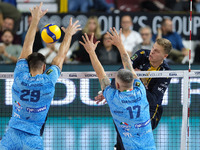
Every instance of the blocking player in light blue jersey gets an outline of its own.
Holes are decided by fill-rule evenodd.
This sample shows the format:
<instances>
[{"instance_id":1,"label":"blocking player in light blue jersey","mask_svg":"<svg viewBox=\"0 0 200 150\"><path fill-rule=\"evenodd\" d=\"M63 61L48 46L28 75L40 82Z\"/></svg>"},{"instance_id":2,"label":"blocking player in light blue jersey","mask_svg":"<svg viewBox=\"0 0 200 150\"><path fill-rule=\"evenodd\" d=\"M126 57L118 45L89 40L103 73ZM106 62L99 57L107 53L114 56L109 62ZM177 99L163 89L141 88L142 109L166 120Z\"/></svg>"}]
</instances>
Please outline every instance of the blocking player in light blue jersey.
<instances>
[{"instance_id":1,"label":"blocking player in light blue jersey","mask_svg":"<svg viewBox=\"0 0 200 150\"><path fill-rule=\"evenodd\" d=\"M13 105L12 116L9 122L9 127L3 138L0 143L0 150L43 150L43 142L40 136L40 130L45 121L50 105L54 95L56 81L60 75L65 57L68 51L71 41L72 35L76 33L80 29L77 21L72 25L72 18L70 18L69 26L66 29L62 28L65 33L65 36L62 42L57 55L53 60L51 65L47 70L45 63L45 58L42 54L36 53L32 53L32 49L37 27L39 22L40 18L46 14L47 10L41 11L42 3L40 5L33 8L33 10L30 9L31 13L33 19L27 33L21 54L15 68L14 73L14 82L12 88L12 101Z\"/></svg>"},{"instance_id":2,"label":"blocking player in light blue jersey","mask_svg":"<svg viewBox=\"0 0 200 150\"><path fill-rule=\"evenodd\" d=\"M103 94L110 108L111 114L116 125L122 140L125 150L155 150L155 144L153 135L151 125L149 110L149 104L146 97L146 90L144 86L137 76L132 67L131 60L130 62L129 56L125 50L121 40L121 29L119 35L117 32L115 29L111 29L112 35L107 32L111 39L112 44L116 46L119 50L124 68L118 71L115 78L115 84L117 89L111 87L109 78L106 76L105 72L96 55L95 52L96 47L99 42L93 43L93 34L90 40L86 34L82 37L84 42L80 42L84 47L88 53L90 57L92 65L99 79L100 84L103 91Z\"/></svg>"}]
</instances>

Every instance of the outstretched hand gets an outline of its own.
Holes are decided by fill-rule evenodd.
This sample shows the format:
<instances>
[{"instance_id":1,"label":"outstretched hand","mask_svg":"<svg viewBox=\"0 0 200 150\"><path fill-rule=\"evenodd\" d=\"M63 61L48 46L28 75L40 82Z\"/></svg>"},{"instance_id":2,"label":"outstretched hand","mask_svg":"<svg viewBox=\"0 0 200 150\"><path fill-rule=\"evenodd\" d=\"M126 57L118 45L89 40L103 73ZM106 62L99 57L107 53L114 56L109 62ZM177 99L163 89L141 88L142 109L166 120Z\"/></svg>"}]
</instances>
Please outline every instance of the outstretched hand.
<instances>
[{"instance_id":1,"label":"outstretched hand","mask_svg":"<svg viewBox=\"0 0 200 150\"><path fill-rule=\"evenodd\" d=\"M116 46L116 47L121 46L122 43L121 36L122 29L120 29L119 35L117 32L114 26L112 30L112 28L110 28L111 33L107 32L107 33L111 39L111 43ZM112 36L111 34L112 32Z\"/></svg>"},{"instance_id":2,"label":"outstretched hand","mask_svg":"<svg viewBox=\"0 0 200 150\"><path fill-rule=\"evenodd\" d=\"M35 6L33 9L29 8L30 11L33 18L33 19L37 19L38 21L47 13L48 9L47 9L43 11L42 12L41 8L43 4L43 2L41 2L39 6Z\"/></svg>"},{"instance_id":3,"label":"outstretched hand","mask_svg":"<svg viewBox=\"0 0 200 150\"><path fill-rule=\"evenodd\" d=\"M79 42L80 44L84 46L85 49L88 53L93 52L94 52L97 46L100 41L98 41L95 43L93 43L94 34L93 32L90 41L86 33L84 34L85 36L86 37L82 36L82 38L84 42L84 43L80 41Z\"/></svg>"},{"instance_id":4,"label":"outstretched hand","mask_svg":"<svg viewBox=\"0 0 200 150\"><path fill-rule=\"evenodd\" d=\"M62 31L66 33L64 34L70 34L72 36L78 31L82 29L78 27L80 27L81 26L76 24L80 21L78 20L72 24L72 18L71 16L69 24L67 28L62 27L61 29L64 30Z\"/></svg>"}]
</instances>

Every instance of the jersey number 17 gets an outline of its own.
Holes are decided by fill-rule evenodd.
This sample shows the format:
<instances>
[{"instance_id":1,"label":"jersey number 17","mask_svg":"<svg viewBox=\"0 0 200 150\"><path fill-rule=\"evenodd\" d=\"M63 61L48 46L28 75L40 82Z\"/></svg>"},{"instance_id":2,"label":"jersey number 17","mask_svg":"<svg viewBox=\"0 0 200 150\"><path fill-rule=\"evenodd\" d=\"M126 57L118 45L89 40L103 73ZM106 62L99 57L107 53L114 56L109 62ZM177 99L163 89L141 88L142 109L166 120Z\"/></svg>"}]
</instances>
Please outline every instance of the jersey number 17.
<instances>
[{"instance_id":1,"label":"jersey number 17","mask_svg":"<svg viewBox=\"0 0 200 150\"><path fill-rule=\"evenodd\" d=\"M131 119L135 118L133 116L133 110L136 110L137 108L137 113L136 118L139 118L140 117L140 113L141 107L139 105L135 105L137 106L129 107L125 108L129 111L130 119Z\"/></svg>"}]
</instances>

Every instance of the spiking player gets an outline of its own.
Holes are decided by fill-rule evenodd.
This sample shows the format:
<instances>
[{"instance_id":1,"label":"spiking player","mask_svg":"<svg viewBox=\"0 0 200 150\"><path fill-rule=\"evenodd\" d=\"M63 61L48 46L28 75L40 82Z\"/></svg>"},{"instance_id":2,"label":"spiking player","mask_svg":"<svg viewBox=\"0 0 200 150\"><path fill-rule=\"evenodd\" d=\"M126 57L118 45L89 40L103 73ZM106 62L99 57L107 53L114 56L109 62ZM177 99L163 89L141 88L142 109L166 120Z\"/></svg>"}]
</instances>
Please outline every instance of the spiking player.
<instances>
[{"instance_id":1,"label":"spiking player","mask_svg":"<svg viewBox=\"0 0 200 150\"><path fill-rule=\"evenodd\" d=\"M28 30L23 47L21 54L15 68L14 75L14 82L12 88L12 99L13 107L12 116L9 122L9 127L0 144L0 149L3 150L35 150L33 149L42 150L43 148L43 142L40 136L40 130L45 121L46 116L53 98L55 89L55 84L61 72L63 63L71 42L71 38L73 34L80 30L79 25L77 25L78 21L72 24L72 18L70 18L70 22L67 28L62 28L65 33L64 41L62 42L57 55L53 60L51 65L46 71L45 58L42 54L36 53L32 53L32 49L37 27L39 21L47 12L47 10L41 11L42 3L40 5L33 8L33 10L30 9L33 20Z\"/></svg>"},{"instance_id":2,"label":"spiking player","mask_svg":"<svg viewBox=\"0 0 200 150\"><path fill-rule=\"evenodd\" d=\"M106 75L104 70L97 57L95 53L96 46L99 42L93 43L93 34L90 40L86 34L83 38L84 43L80 42L84 47L88 53L90 57L92 65L99 79L103 93L103 94L107 101L114 121L121 137L125 150L156 150L150 121L149 106L146 96L146 90L144 86L135 73L128 55L123 46L121 39L121 29L119 35L114 28L114 32L111 28L112 35L108 33L110 36L113 45L115 45L119 50L124 68L118 71L115 80L116 89L111 87L109 78Z\"/></svg>"}]
</instances>

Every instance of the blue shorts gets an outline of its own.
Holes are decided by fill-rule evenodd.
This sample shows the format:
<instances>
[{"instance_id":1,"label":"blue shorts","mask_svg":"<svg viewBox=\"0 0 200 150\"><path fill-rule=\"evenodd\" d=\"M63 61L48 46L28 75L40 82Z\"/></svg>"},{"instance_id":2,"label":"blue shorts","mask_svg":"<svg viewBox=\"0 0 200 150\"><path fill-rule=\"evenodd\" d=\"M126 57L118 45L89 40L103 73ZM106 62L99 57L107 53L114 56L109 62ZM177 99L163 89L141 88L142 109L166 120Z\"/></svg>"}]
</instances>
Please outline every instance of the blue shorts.
<instances>
[{"instance_id":1,"label":"blue shorts","mask_svg":"<svg viewBox=\"0 0 200 150\"><path fill-rule=\"evenodd\" d=\"M3 137L0 143L0 150L43 150L43 142L41 137L37 135L29 134L29 133L18 130L17 129L9 128Z\"/></svg>"}]
</instances>

